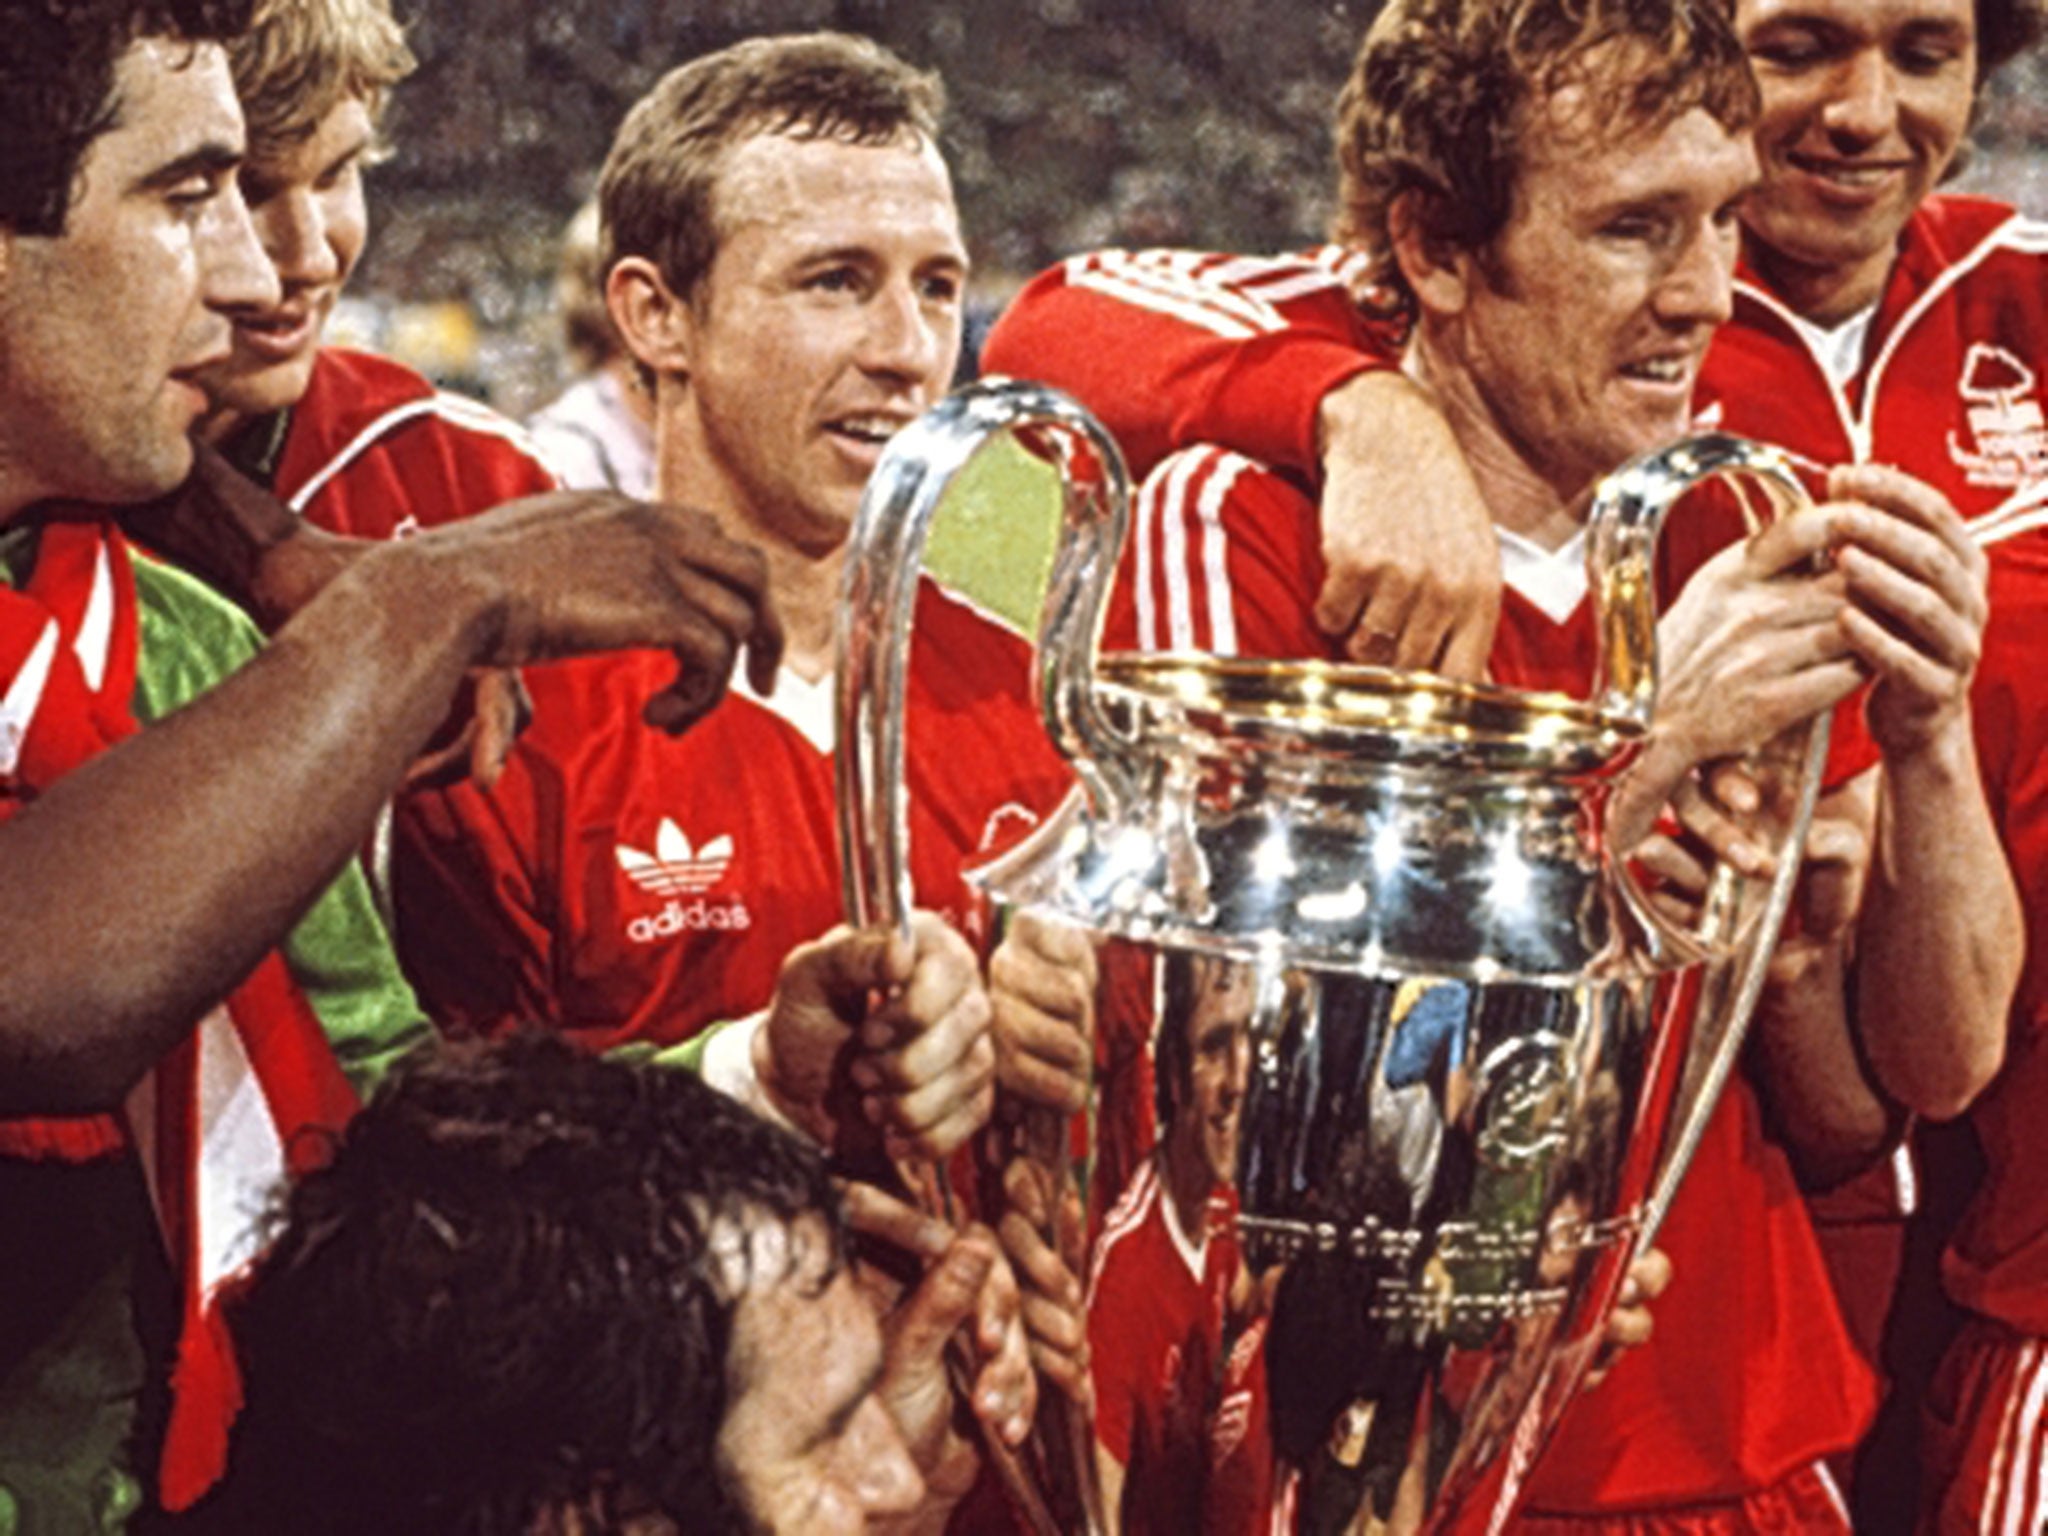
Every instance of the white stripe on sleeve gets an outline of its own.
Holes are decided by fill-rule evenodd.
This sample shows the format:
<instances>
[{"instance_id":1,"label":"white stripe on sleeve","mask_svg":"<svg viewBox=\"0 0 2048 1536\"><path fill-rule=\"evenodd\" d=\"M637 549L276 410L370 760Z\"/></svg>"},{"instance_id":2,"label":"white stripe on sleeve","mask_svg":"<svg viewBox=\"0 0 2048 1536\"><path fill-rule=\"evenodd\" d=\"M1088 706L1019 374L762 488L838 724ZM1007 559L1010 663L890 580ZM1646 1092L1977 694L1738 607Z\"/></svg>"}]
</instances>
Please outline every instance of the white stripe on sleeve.
<instances>
[{"instance_id":1,"label":"white stripe on sleeve","mask_svg":"<svg viewBox=\"0 0 2048 1536\"><path fill-rule=\"evenodd\" d=\"M1198 509L1203 535L1204 576L1211 635L1208 649L1218 656L1237 656L1238 644L1234 620L1234 594L1228 567L1228 537L1221 518L1224 502L1242 471L1249 466L1249 461L1236 454L1219 454L1203 487Z\"/></svg>"}]
</instances>

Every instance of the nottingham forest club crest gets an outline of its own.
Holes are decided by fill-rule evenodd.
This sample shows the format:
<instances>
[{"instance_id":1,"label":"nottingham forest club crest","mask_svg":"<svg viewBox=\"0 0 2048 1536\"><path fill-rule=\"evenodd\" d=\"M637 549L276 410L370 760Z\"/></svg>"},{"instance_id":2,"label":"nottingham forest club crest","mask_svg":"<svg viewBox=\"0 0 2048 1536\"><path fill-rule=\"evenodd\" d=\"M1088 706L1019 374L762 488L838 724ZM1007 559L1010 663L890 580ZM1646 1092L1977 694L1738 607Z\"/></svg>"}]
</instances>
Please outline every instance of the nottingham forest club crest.
<instances>
[{"instance_id":1,"label":"nottingham forest club crest","mask_svg":"<svg viewBox=\"0 0 2048 1536\"><path fill-rule=\"evenodd\" d=\"M2005 347L1975 342L1968 349L1958 386L1969 426L1967 434L1951 428L1948 441L1949 453L1972 485L2010 490L2048 476L2048 432L2037 372Z\"/></svg>"},{"instance_id":2,"label":"nottingham forest club crest","mask_svg":"<svg viewBox=\"0 0 2048 1536\"><path fill-rule=\"evenodd\" d=\"M745 930L752 920L742 898L717 893L736 855L730 835L716 835L697 848L671 818L661 819L651 852L620 843L615 850L617 862L627 881L640 892L662 902L657 911L638 914L626 925L626 936L636 944L653 944L686 932Z\"/></svg>"}]
</instances>

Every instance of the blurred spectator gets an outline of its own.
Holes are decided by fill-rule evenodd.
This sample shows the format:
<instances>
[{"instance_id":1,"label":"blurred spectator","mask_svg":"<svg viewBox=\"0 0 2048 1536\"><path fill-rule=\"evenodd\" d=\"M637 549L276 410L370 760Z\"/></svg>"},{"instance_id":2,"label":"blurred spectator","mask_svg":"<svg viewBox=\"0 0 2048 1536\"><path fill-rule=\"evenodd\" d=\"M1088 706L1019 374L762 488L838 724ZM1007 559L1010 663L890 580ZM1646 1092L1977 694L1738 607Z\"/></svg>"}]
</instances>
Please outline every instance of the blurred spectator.
<instances>
[{"instance_id":1,"label":"blurred spectator","mask_svg":"<svg viewBox=\"0 0 2048 1536\"><path fill-rule=\"evenodd\" d=\"M581 373L565 392L527 422L537 448L566 485L581 488L615 488L643 499L652 493L654 461L653 402L632 358L623 350L606 309L599 260L599 214L594 199L577 211L564 233L556 290L567 349Z\"/></svg>"}]
</instances>

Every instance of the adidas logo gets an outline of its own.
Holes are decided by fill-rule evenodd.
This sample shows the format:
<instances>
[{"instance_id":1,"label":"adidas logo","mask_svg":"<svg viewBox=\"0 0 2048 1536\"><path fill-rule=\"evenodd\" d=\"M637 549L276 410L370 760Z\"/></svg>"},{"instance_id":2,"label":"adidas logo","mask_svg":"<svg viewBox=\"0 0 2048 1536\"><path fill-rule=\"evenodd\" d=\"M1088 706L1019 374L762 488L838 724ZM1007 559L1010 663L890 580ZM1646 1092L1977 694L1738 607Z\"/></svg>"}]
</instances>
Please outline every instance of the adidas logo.
<instances>
[{"instance_id":1,"label":"adidas logo","mask_svg":"<svg viewBox=\"0 0 2048 1536\"><path fill-rule=\"evenodd\" d=\"M735 853L731 836L722 834L707 841L701 849L693 849L688 838L672 819L663 818L657 829L654 850L651 854L620 843L614 850L620 867L633 883L649 893L664 897L698 894L710 889L723 877Z\"/></svg>"},{"instance_id":2,"label":"adidas logo","mask_svg":"<svg viewBox=\"0 0 2048 1536\"><path fill-rule=\"evenodd\" d=\"M739 932L751 927L751 915L743 901L737 898L726 901L698 897L686 905L678 899L670 899L658 914L636 917L626 927L626 936L634 944L649 945L684 933Z\"/></svg>"}]
</instances>

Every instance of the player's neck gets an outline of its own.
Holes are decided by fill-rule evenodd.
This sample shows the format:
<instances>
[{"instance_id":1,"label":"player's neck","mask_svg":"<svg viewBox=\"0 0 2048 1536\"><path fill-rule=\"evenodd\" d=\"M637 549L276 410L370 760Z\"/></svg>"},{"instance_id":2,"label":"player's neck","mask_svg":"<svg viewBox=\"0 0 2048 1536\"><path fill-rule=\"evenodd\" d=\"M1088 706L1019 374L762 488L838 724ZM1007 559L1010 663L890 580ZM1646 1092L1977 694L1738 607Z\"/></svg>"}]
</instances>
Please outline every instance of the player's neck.
<instances>
[{"instance_id":1,"label":"player's neck","mask_svg":"<svg viewBox=\"0 0 2048 1536\"><path fill-rule=\"evenodd\" d=\"M836 659L836 616L840 605L842 573L846 554L843 543L821 552L799 547L761 521L707 496L664 492L664 499L710 511L728 536L759 549L767 565L767 589L781 622L784 640L781 668L813 684L832 674Z\"/></svg>"},{"instance_id":2,"label":"player's neck","mask_svg":"<svg viewBox=\"0 0 2048 1536\"><path fill-rule=\"evenodd\" d=\"M785 640L782 668L811 683L830 675L835 661L835 622L845 550L843 542L824 549L798 545L771 520L757 514L737 488L711 467L709 456L679 448L665 432L657 444L656 496L665 502L711 514L728 537L759 549L766 561L769 592L781 621Z\"/></svg>"},{"instance_id":3,"label":"player's neck","mask_svg":"<svg viewBox=\"0 0 2048 1536\"><path fill-rule=\"evenodd\" d=\"M742 525L728 528L736 538L759 544L766 558L769 576L768 588L783 626L785 645L782 667L809 682L816 683L832 673L836 659L836 625L845 552L842 546L821 557L804 553Z\"/></svg>"},{"instance_id":4,"label":"player's neck","mask_svg":"<svg viewBox=\"0 0 2048 1536\"><path fill-rule=\"evenodd\" d=\"M250 418L241 412L227 408L219 408L202 417L194 430L196 436L210 445L217 447L230 439Z\"/></svg>"},{"instance_id":5,"label":"player's neck","mask_svg":"<svg viewBox=\"0 0 2048 1536\"><path fill-rule=\"evenodd\" d=\"M638 365L629 354L620 354L601 366L615 383L620 397L632 417L651 433L655 425L655 403L653 390L643 383L638 373Z\"/></svg>"},{"instance_id":6,"label":"player's neck","mask_svg":"<svg viewBox=\"0 0 2048 1536\"><path fill-rule=\"evenodd\" d=\"M1174 1214L1182 1232L1198 1242L1205 1227L1205 1211L1214 1181L1197 1134L1169 1134L1162 1145L1162 1169L1166 1198L1172 1202Z\"/></svg>"},{"instance_id":7,"label":"player's neck","mask_svg":"<svg viewBox=\"0 0 2048 1536\"><path fill-rule=\"evenodd\" d=\"M1421 326L1405 360L1405 370L1436 393L1496 525L1515 533L1549 551L1561 548L1579 531L1580 512L1508 433L1469 371L1457 365L1433 343L1428 325Z\"/></svg>"},{"instance_id":8,"label":"player's neck","mask_svg":"<svg viewBox=\"0 0 2048 1536\"><path fill-rule=\"evenodd\" d=\"M1830 329L1877 305L1892 269L1893 253L1886 249L1860 261L1830 264L1808 264L1752 239L1746 251L1753 266L1777 298L1800 317L1817 326Z\"/></svg>"}]
</instances>

